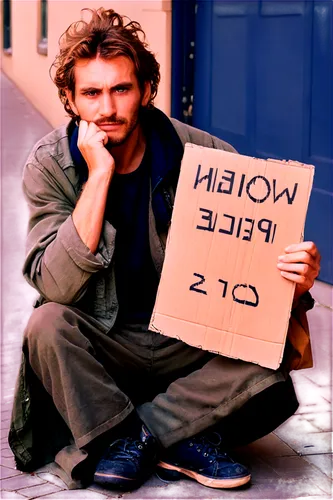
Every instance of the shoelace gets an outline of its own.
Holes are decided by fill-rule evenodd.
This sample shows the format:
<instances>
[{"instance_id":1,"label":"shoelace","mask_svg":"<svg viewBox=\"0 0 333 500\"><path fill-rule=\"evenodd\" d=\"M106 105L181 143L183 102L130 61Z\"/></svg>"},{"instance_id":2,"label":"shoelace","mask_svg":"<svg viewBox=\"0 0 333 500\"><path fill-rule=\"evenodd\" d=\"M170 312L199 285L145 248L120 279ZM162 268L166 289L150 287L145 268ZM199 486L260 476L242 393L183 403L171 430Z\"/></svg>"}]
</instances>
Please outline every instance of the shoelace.
<instances>
[{"instance_id":1,"label":"shoelace","mask_svg":"<svg viewBox=\"0 0 333 500\"><path fill-rule=\"evenodd\" d=\"M135 457L140 457L141 451L144 447L146 443L142 443L139 441L132 438L127 438L125 439L119 439L115 441L109 446L105 456L105 458L110 459L115 455L117 455L117 458L122 458L126 459Z\"/></svg>"},{"instance_id":2,"label":"shoelace","mask_svg":"<svg viewBox=\"0 0 333 500\"><path fill-rule=\"evenodd\" d=\"M229 461L234 462L227 453L222 451L219 447L222 442L221 436L217 432L211 433L212 439L214 435L218 438L217 442L209 439L207 436L202 436L193 438L190 443L190 447L192 443L192 445L196 446L197 451L202 453L206 458L210 455L214 456L214 460L210 460L211 463L215 461L221 461L219 460L225 461L226 459Z\"/></svg>"}]
</instances>

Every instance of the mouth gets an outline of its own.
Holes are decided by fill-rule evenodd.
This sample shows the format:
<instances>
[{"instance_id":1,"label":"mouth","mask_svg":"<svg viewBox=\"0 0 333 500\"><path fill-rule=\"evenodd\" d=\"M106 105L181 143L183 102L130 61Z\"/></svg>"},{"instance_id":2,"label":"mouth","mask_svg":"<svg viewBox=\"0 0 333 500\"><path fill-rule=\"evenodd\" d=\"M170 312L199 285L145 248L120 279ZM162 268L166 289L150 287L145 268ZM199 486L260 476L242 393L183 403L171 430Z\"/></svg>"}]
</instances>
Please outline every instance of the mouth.
<instances>
[{"instance_id":1,"label":"mouth","mask_svg":"<svg viewBox=\"0 0 333 500\"><path fill-rule=\"evenodd\" d=\"M124 124L119 122L109 123L110 122L106 123L98 124L98 126L101 130L108 131L108 130L111 131L116 129L122 126Z\"/></svg>"}]
</instances>

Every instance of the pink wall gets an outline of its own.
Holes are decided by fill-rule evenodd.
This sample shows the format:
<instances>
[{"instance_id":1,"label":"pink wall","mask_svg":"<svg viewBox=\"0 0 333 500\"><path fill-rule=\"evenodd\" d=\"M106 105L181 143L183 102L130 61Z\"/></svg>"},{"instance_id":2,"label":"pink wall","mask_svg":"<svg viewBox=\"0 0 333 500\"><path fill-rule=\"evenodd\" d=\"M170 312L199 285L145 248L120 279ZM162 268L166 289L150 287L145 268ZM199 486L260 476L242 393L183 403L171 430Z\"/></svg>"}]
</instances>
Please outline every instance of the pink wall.
<instances>
[{"instance_id":1,"label":"pink wall","mask_svg":"<svg viewBox=\"0 0 333 500\"><path fill-rule=\"evenodd\" d=\"M151 49L156 55L161 65L161 82L158 95L154 103L168 114L170 112L171 90L171 0L152 0L148 1L134 0L107 1L103 2L94 0L85 1L79 0L48 0L48 56L38 54L37 47L39 28L39 0L12 0L12 55L2 55L1 60L3 70L17 85L27 97L54 127L58 126L67 120L65 112L57 96L57 90L49 76L49 69L58 50L58 38L72 22L80 19L80 10L85 7L96 8L100 7L111 8L123 15L127 15L132 19L140 22L145 32Z\"/></svg>"}]
</instances>

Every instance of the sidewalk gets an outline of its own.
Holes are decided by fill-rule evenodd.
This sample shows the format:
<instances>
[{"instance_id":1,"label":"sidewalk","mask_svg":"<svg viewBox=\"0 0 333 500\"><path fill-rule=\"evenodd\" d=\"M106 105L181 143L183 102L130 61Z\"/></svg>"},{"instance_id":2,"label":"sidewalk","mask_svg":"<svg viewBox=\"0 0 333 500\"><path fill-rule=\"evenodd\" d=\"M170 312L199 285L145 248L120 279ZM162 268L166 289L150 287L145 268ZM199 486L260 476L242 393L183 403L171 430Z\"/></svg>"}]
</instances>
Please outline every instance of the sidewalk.
<instances>
[{"instance_id":1,"label":"sidewalk","mask_svg":"<svg viewBox=\"0 0 333 500\"><path fill-rule=\"evenodd\" d=\"M308 314L312 335L315 368L292 373L300 403L297 413L274 433L240 450L239 459L251 469L253 479L250 487L234 490L215 490L201 486L189 479L167 484L154 477L137 491L123 494L115 491L109 491L97 486L92 486L86 490L66 490L63 481L53 473L52 464L32 474L23 474L16 470L13 457L7 442L7 436L15 381L19 365L22 333L31 311L31 306L36 293L23 279L21 272L24 255L24 245L27 221L27 212L21 191L21 173L26 158L34 143L41 137L51 130L50 126L25 99L19 91L3 74L1 80L2 188L2 294L1 383L1 474L2 480L0 498L9 499L102 499L113 498L138 499L257 499L332 498L332 423L331 419L332 401L332 287L318 281L312 291L317 306Z\"/></svg>"}]
</instances>

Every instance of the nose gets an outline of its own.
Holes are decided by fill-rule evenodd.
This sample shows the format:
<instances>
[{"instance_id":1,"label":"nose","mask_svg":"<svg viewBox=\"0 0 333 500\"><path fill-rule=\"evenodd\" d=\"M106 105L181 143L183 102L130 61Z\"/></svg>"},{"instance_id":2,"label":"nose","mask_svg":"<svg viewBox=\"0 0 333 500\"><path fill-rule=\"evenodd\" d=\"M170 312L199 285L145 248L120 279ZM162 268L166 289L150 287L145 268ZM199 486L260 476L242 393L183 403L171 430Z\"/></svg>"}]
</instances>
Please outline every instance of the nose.
<instances>
[{"instance_id":1,"label":"nose","mask_svg":"<svg viewBox=\"0 0 333 500\"><path fill-rule=\"evenodd\" d=\"M102 117L110 117L116 113L116 109L115 104L113 97L110 93L106 92L102 94L100 102L100 107L99 112Z\"/></svg>"}]
</instances>

